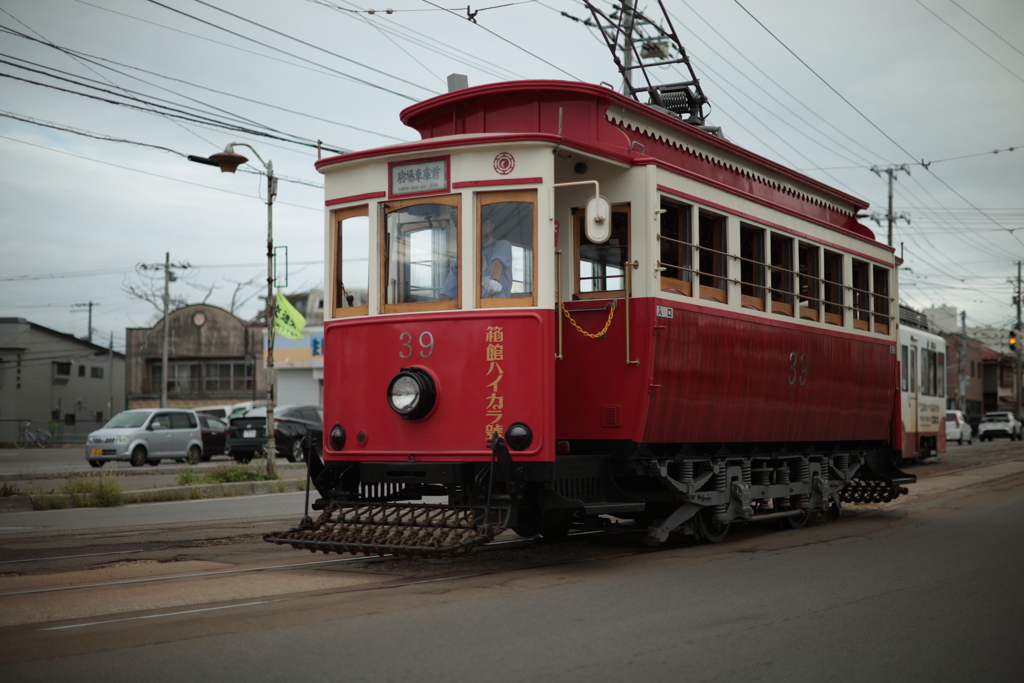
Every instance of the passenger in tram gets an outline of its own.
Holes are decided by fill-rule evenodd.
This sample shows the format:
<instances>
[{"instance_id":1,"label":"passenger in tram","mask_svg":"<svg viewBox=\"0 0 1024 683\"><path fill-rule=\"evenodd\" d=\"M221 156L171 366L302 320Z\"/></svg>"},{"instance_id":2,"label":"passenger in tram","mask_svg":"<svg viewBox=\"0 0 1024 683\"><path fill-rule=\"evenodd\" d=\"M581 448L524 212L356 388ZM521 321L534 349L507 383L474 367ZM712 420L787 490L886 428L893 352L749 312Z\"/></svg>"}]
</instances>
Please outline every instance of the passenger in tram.
<instances>
[{"instance_id":1,"label":"passenger in tram","mask_svg":"<svg viewBox=\"0 0 1024 683\"><path fill-rule=\"evenodd\" d=\"M491 219L485 218L482 223L481 231L482 247L482 267L481 298L506 298L510 296L512 285L512 251L510 241L502 239L493 239L494 225ZM451 300L457 298L457 261L453 260L446 283L439 296L439 300Z\"/></svg>"}]
</instances>

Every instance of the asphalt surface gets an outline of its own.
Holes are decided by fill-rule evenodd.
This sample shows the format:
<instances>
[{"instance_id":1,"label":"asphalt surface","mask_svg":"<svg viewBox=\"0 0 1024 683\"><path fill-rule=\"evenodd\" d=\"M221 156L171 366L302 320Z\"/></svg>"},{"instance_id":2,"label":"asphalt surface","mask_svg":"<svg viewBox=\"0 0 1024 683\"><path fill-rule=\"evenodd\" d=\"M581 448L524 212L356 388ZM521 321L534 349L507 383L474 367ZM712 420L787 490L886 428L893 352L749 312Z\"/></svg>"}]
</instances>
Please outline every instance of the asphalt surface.
<instances>
[{"instance_id":1,"label":"asphalt surface","mask_svg":"<svg viewBox=\"0 0 1024 683\"><path fill-rule=\"evenodd\" d=\"M921 476L908 496L834 522L783 532L747 526L715 545L676 544L652 552L612 539L483 552L448 561L358 560L285 551L240 536L163 550L173 536L197 538L215 526L238 534L252 523L168 524L169 511L214 502L231 506L290 498L294 495L96 510L127 519L152 509L158 520L98 533L70 530L50 536L25 534L21 552L36 556L45 548L98 552L115 543L138 554L95 558L89 571L51 573L64 559L4 565L0 579L0 615L11 625L0 627L0 679L22 681L294 680L328 676L350 681L447 681L455 679L499 681L763 681L1014 680L1020 668L1019 642L1024 585L1017 577L1024 560L1024 452L997 444L909 467Z\"/></svg>"}]
</instances>

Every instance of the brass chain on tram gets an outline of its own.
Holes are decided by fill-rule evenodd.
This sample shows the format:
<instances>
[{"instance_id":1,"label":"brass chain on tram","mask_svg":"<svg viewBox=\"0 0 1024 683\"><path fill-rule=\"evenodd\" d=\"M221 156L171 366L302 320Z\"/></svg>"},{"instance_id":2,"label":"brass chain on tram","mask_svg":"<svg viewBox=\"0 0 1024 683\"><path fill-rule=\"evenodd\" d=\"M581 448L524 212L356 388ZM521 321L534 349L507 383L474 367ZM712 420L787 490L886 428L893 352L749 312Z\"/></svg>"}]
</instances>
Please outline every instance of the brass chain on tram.
<instances>
[{"instance_id":1,"label":"brass chain on tram","mask_svg":"<svg viewBox=\"0 0 1024 683\"><path fill-rule=\"evenodd\" d=\"M582 334L587 337L596 339L604 337L612 322L617 304L614 300L610 306L609 316L604 326L601 331L595 334L585 331L572 317L565 307L563 302L559 304L564 315L575 328Z\"/></svg>"}]
</instances>

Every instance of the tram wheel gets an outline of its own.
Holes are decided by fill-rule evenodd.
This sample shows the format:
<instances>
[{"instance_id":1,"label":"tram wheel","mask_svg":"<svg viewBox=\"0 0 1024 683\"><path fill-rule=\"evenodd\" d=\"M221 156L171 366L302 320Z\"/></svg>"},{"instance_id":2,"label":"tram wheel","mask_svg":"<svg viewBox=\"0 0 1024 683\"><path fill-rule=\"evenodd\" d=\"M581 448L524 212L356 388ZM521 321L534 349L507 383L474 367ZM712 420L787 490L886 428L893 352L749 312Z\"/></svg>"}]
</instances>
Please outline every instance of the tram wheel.
<instances>
[{"instance_id":1,"label":"tram wheel","mask_svg":"<svg viewBox=\"0 0 1024 683\"><path fill-rule=\"evenodd\" d=\"M808 510L801 510L800 514L784 518L781 522L783 529L799 529L806 526L810 518L810 514Z\"/></svg>"},{"instance_id":2,"label":"tram wheel","mask_svg":"<svg viewBox=\"0 0 1024 683\"><path fill-rule=\"evenodd\" d=\"M550 510L544 512L540 526L540 535L547 540L559 540L567 538L571 524L571 514L569 510Z\"/></svg>"},{"instance_id":3,"label":"tram wheel","mask_svg":"<svg viewBox=\"0 0 1024 683\"><path fill-rule=\"evenodd\" d=\"M725 539L730 529L731 524L718 521L712 519L712 512L706 509L697 514L696 523L699 536L703 541L710 543L716 543Z\"/></svg>"},{"instance_id":4,"label":"tram wheel","mask_svg":"<svg viewBox=\"0 0 1024 683\"><path fill-rule=\"evenodd\" d=\"M516 523L512 526L512 530L518 535L525 538L537 536L541 533L542 527L540 515L537 510L520 508L518 511Z\"/></svg>"}]
</instances>

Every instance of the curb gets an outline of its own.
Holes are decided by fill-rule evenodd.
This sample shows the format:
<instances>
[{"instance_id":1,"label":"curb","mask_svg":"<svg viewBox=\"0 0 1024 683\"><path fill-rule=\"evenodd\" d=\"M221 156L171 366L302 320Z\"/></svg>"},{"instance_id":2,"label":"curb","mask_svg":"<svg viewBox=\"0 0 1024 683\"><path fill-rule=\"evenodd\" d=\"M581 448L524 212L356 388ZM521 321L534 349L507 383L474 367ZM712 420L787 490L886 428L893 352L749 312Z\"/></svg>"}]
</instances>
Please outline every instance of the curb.
<instances>
[{"instance_id":1,"label":"curb","mask_svg":"<svg viewBox=\"0 0 1024 683\"><path fill-rule=\"evenodd\" d=\"M22 481L60 479L68 479L101 476L105 474L110 474L116 476L138 476L175 474L182 468L190 466L184 464L128 469L124 468L115 470L96 469L80 471L69 471L61 473L46 472L30 473L0 474L0 482L9 481ZM305 470L305 463L278 463L274 466L276 471L293 470ZM216 465L233 465L234 461L214 463ZM196 470L201 472L203 467Z\"/></svg>"},{"instance_id":2,"label":"curb","mask_svg":"<svg viewBox=\"0 0 1024 683\"><path fill-rule=\"evenodd\" d=\"M299 491L294 485L295 480L280 480L180 486L126 491L122 492L121 505L146 503L233 497ZM91 494L41 494L29 496L17 495L0 498L0 513L10 512L33 511L38 503L41 509L62 509L91 507ZM86 505L75 505L76 498Z\"/></svg>"}]
</instances>

